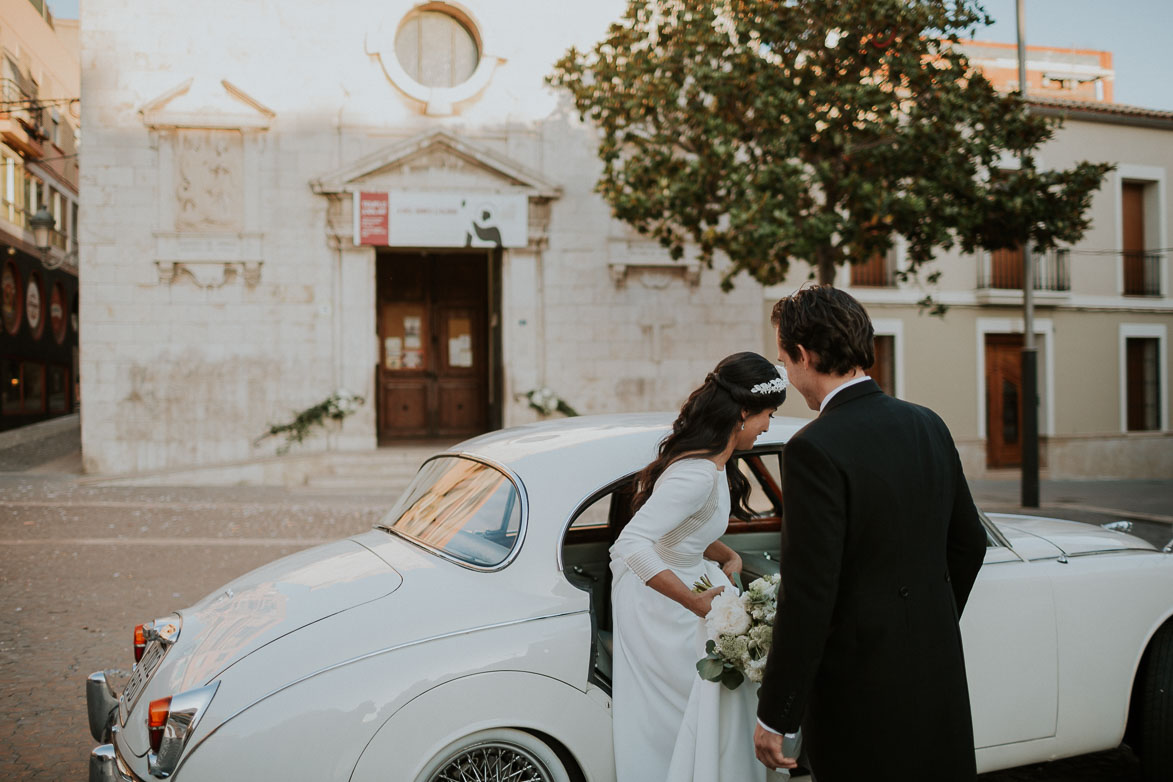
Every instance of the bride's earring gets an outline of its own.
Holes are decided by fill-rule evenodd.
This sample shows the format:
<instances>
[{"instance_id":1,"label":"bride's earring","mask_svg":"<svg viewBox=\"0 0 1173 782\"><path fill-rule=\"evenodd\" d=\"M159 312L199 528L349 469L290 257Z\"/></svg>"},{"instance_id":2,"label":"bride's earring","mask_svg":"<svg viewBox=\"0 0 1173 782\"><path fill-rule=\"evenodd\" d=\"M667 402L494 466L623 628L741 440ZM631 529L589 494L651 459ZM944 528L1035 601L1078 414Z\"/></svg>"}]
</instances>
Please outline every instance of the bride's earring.
<instances>
[{"instance_id":1,"label":"bride's earring","mask_svg":"<svg viewBox=\"0 0 1173 782\"><path fill-rule=\"evenodd\" d=\"M745 427L745 425L743 421L740 426L741 431L744 431Z\"/></svg>"}]
</instances>

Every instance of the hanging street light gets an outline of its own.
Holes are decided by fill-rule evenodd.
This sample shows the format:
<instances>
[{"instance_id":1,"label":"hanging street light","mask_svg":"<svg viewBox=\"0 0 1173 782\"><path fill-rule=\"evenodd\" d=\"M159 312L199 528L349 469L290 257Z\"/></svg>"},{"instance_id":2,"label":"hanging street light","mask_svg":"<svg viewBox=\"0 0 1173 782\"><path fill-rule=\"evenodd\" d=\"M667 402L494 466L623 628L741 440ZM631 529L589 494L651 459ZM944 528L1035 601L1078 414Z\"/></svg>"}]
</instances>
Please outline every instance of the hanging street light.
<instances>
[{"instance_id":1,"label":"hanging street light","mask_svg":"<svg viewBox=\"0 0 1173 782\"><path fill-rule=\"evenodd\" d=\"M56 221L45 205L41 204L33 216L29 218L29 225L33 232L35 244L40 252L43 265L48 269L58 268L62 263L63 259L52 257L50 253L51 245L51 235L56 226Z\"/></svg>"}]
</instances>

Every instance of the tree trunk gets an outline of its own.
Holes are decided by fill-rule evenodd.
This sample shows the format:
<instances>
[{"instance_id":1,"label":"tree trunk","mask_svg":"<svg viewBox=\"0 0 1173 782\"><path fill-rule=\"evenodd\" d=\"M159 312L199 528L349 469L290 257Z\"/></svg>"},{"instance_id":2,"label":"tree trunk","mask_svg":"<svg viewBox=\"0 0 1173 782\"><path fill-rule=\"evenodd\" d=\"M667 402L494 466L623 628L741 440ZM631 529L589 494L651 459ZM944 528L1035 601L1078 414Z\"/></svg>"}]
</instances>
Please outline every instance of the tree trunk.
<instances>
[{"instance_id":1,"label":"tree trunk","mask_svg":"<svg viewBox=\"0 0 1173 782\"><path fill-rule=\"evenodd\" d=\"M832 285L834 283L836 268L829 248L820 248L817 253L817 277L820 284Z\"/></svg>"}]
</instances>

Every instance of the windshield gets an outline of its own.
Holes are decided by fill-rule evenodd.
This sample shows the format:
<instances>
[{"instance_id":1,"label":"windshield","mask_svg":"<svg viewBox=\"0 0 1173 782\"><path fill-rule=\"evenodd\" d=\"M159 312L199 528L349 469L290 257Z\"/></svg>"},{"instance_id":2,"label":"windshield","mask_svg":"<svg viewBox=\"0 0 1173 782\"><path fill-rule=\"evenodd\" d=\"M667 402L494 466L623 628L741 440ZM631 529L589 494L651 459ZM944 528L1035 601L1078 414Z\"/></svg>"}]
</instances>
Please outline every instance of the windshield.
<instances>
[{"instance_id":1,"label":"windshield","mask_svg":"<svg viewBox=\"0 0 1173 782\"><path fill-rule=\"evenodd\" d=\"M507 559L517 542L521 523L521 502L517 488L503 472L483 463L455 456L443 456L431 460L424 465L400 500L379 526L472 565L483 567L499 565Z\"/></svg>"}]
</instances>

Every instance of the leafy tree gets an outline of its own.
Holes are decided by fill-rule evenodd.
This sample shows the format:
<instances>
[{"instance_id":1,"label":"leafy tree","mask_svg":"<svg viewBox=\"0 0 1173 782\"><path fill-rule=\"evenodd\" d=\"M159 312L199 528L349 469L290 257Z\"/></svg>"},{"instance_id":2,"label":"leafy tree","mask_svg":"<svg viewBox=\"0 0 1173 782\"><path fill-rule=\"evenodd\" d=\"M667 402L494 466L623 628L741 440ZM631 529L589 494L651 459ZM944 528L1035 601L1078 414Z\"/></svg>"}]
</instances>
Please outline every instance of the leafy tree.
<instances>
[{"instance_id":1,"label":"leafy tree","mask_svg":"<svg viewBox=\"0 0 1173 782\"><path fill-rule=\"evenodd\" d=\"M906 236L912 273L932 258L935 249L959 244L962 249L1015 247L1028 239L1039 249L1078 240L1089 225L1086 210L1109 165L1083 162L1068 170L1039 171L1033 152L1053 134L1057 122L1030 114L1017 94L999 95L956 46L961 33L990 21L974 0L630 0L625 14L590 51L568 50L547 81L570 92L580 115L598 127L604 171L597 188L619 218L661 241L678 260L686 243L696 244L705 263L721 250L734 264L721 282L726 290L739 270L768 285L783 280L793 259L811 263L822 282L831 282L838 264L863 261L889 249L897 235ZM1021 167L1004 169L1005 159L1021 159Z\"/></svg>"}]
</instances>

